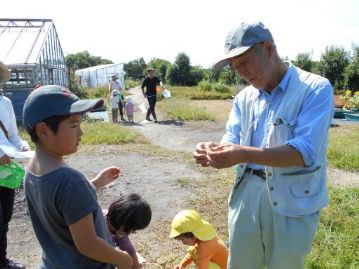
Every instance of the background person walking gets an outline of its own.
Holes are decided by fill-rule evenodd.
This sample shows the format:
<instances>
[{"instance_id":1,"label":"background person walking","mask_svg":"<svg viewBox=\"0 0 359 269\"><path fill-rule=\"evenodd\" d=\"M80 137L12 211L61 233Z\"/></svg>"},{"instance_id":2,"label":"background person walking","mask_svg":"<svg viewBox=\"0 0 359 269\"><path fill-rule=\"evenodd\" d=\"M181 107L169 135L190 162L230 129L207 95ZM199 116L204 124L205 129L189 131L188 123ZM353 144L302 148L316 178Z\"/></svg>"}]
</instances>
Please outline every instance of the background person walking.
<instances>
[{"instance_id":1,"label":"background person walking","mask_svg":"<svg viewBox=\"0 0 359 269\"><path fill-rule=\"evenodd\" d=\"M156 87L160 85L162 86L162 84L160 80L156 75L155 77L155 69L153 68L148 68L148 75L144 80L141 87L144 97L147 98L149 105L146 116L146 120L151 121L150 117L151 113L156 124L157 123L157 119L155 111L155 107L157 98L157 94ZM146 88L146 91L143 89Z\"/></svg>"},{"instance_id":2,"label":"background person walking","mask_svg":"<svg viewBox=\"0 0 359 269\"><path fill-rule=\"evenodd\" d=\"M111 76L111 80L109 83L109 91L111 95L114 90L117 90L118 94L118 104L119 108L120 118L122 121L126 121L125 120L123 116L123 108L124 92L119 82L117 81L118 77L117 75L113 75Z\"/></svg>"}]
</instances>

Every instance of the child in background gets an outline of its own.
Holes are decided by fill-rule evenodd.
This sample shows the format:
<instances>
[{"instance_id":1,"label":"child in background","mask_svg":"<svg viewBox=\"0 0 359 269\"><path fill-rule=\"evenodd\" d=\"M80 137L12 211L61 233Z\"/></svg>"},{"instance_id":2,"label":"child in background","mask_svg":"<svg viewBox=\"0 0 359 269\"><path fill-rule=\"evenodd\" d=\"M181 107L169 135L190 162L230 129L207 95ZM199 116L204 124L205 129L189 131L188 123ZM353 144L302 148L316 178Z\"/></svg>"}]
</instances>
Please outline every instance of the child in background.
<instances>
[{"instance_id":1,"label":"child in background","mask_svg":"<svg viewBox=\"0 0 359 269\"><path fill-rule=\"evenodd\" d=\"M132 269L140 269L141 267L135 250L128 236L130 233L134 233L137 230L145 229L150 223L152 214L149 204L138 194L133 193L131 194L122 196L111 204L108 210L102 210L106 220L108 228L111 233L114 244L122 250L127 252L133 258L133 264Z\"/></svg>"},{"instance_id":2,"label":"child in background","mask_svg":"<svg viewBox=\"0 0 359 269\"><path fill-rule=\"evenodd\" d=\"M113 90L110 97L110 103L112 110L112 119L113 123L117 123L118 122L118 118L119 102L118 90Z\"/></svg>"},{"instance_id":3,"label":"child in background","mask_svg":"<svg viewBox=\"0 0 359 269\"><path fill-rule=\"evenodd\" d=\"M80 172L65 164L63 157L77 152L83 132L81 128L82 114L103 105L103 100L81 100L66 88L55 85L47 85L32 92L25 101L23 112L24 125L35 145L35 153L27 166L25 178L25 192L32 225L43 252L42 257L42 263L38 268L47 269L53 268L62 269L113 269L117 266L122 269L130 269L132 265L132 259L128 253L114 248L113 243L96 196L96 190L108 184L119 177L120 171L118 167L109 167L100 172L91 182Z\"/></svg>"},{"instance_id":4,"label":"child in background","mask_svg":"<svg viewBox=\"0 0 359 269\"><path fill-rule=\"evenodd\" d=\"M180 264L176 265L174 269L182 269L188 266L191 262L195 263L197 269L227 269L228 250L224 243L216 234L215 228L208 222L201 219L199 213L194 210L182 210L174 218L171 224L171 230L170 237L180 241L184 244L190 246L187 254Z\"/></svg>"},{"instance_id":5,"label":"child in background","mask_svg":"<svg viewBox=\"0 0 359 269\"><path fill-rule=\"evenodd\" d=\"M130 96L126 98L125 111L126 114L128 118L128 122L129 120L132 124L134 121L133 117L134 113L134 105L132 101L132 99Z\"/></svg>"}]
</instances>

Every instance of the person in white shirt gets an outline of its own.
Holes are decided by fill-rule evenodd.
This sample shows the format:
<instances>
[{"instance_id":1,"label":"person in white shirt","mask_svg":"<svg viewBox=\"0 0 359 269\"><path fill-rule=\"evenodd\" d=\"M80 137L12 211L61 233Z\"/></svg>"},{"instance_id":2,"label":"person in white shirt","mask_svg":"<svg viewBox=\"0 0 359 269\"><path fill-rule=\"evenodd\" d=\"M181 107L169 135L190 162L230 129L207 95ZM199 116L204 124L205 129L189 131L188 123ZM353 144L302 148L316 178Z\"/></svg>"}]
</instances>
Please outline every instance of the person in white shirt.
<instances>
[{"instance_id":1,"label":"person in white shirt","mask_svg":"<svg viewBox=\"0 0 359 269\"><path fill-rule=\"evenodd\" d=\"M109 92L111 93L115 90L119 91L118 92L118 103L119 107L120 117L122 121L126 121L125 120L123 116L123 111L124 105L123 107L124 96L124 92L119 82L117 81L119 77L117 75L113 75L112 77L111 75L111 79L109 83Z\"/></svg>"},{"instance_id":2,"label":"person in white shirt","mask_svg":"<svg viewBox=\"0 0 359 269\"><path fill-rule=\"evenodd\" d=\"M0 269L21 269L26 267L19 263L17 263L7 258L7 237L8 225L12 217L15 193L15 189L0 186ZM27 143L21 140L18 134L18 132L14 110L10 99L4 96L2 88L0 90L0 144L3 142L9 142L16 148L21 151L25 151L29 150ZM0 61L0 83L3 83L9 80L11 73L7 66ZM11 158L4 153L0 147L0 165L11 164Z\"/></svg>"}]
</instances>

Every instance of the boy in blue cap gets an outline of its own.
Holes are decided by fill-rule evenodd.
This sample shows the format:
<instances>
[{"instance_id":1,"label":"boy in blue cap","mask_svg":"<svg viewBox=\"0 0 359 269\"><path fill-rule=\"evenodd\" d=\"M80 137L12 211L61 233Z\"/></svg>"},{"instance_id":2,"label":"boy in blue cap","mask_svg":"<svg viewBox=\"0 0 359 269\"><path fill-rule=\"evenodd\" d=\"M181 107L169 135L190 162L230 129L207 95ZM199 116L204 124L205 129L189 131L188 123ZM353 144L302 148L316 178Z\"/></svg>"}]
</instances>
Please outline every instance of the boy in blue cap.
<instances>
[{"instance_id":1,"label":"boy in blue cap","mask_svg":"<svg viewBox=\"0 0 359 269\"><path fill-rule=\"evenodd\" d=\"M63 158L77 151L82 136L81 123L82 114L103 105L103 100L81 100L66 88L55 85L41 86L30 94L25 103L23 113L24 125L36 147L34 155L28 165L25 178L25 192L32 224L43 251L41 268L86 269L96 268L111 269L117 266L124 269L131 269L132 259L127 253L114 248L106 223L102 215L102 211L97 201L96 190L118 178L120 171L118 167L109 167L100 172L91 182L80 172L66 165Z\"/></svg>"}]
</instances>

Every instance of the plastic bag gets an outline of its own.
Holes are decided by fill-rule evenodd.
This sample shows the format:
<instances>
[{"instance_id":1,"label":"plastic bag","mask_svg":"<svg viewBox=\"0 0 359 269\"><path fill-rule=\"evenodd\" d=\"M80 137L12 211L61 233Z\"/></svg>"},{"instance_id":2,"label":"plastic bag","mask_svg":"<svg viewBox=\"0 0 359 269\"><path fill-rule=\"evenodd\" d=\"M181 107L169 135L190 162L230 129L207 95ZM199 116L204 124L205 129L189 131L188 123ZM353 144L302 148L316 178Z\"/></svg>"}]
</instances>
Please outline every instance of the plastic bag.
<instances>
[{"instance_id":1,"label":"plastic bag","mask_svg":"<svg viewBox=\"0 0 359 269\"><path fill-rule=\"evenodd\" d=\"M24 170L19 164L12 162L11 164L5 165L0 165L0 186L1 186L13 189L18 188L21 184L24 177L25 172Z\"/></svg>"},{"instance_id":2,"label":"plastic bag","mask_svg":"<svg viewBox=\"0 0 359 269\"><path fill-rule=\"evenodd\" d=\"M169 90L165 89L162 94L164 98L170 98L171 96L171 94Z\"/></svg>"}]
</instances>

